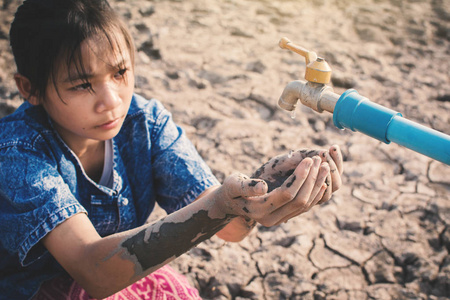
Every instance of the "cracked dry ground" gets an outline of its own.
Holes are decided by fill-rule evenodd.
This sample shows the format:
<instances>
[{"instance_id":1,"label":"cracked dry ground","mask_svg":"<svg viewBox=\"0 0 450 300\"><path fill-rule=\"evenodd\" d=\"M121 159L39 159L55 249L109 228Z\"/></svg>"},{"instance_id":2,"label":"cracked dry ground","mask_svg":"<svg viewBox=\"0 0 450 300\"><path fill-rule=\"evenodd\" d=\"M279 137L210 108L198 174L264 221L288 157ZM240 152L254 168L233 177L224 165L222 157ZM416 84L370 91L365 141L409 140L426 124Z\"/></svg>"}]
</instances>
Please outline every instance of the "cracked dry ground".
<instances>
[{"instance_id":1,"label":"cracked dry ground","mask_svg":"<svg viewBox=\"0 0 450 300\"><path fill-rule=\"evenodd\" d=\"M275 228L260 227L250 238L239 244L226 244L214 239L201 245L177 261L177 267L193 279L206 299L447 299L449 283L449 263L450 230L444 221L448 214L448 189L441 189L439 183L435 190L425 189L419 184L411 183L402 187L402 191L393 194L387 190L374 191L363 185L357 185L351 189L347 189L325 206L300 219L294 220Z\"/></svg>"},{"instance_id":2,"label":"cracked dry ground","mask_svg":"<svg viewBox=\"0 0 450 300\"><path fill-rule=\"evenodd\" d=\"M337 92L353 87L376 102L399 111L413 120L449 134L450 83L448 75L449 65L449 5L441 1L320 1L314 5L304 1L227 1L182 3L164 2L155 4L154 21L162 25L158 42L161 48L162 61L153 64L152 92L170 106L175 118L186 130L205 159L220 179L237 170L250 174L271 156L302 147L324 147L332 143L339 143L345 156L344 186L329 203L275 228L258 227L250 238L238 244L225 244L216 238L206 242L175 261L173 265L186 275L199 289L205 299L444 299L450 298L450 230L448 222L450 214L450 168L397 145L386 145L357 133L336 130L329 115L312 113L310 109L298 108L296 120L276 107L276 102L286 83L302 76L304 69L301 58L276 48L282 34L318 51L333 65L333 86Z\"/></svg>"}]
</instances>

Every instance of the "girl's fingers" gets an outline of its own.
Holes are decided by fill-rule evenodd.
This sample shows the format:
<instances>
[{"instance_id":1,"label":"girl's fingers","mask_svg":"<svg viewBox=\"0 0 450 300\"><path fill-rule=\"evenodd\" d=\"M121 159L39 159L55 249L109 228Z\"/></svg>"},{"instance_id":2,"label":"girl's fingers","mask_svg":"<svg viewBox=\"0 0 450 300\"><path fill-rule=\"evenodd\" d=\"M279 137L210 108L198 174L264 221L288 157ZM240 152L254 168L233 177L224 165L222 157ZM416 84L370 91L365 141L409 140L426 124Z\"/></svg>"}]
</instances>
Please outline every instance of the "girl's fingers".
<instances>
[{"instance_id":1,"label":"girl's fingers","mask_svg":"<svg viewBox=\"0 0 450 300\"><path fill-rule=\"evenodd\" d=\"M327 150L317 150L309 151L301 150L285 155L277 157L265 165L266 175L270 173L269 182L269 186L273 182L277 184L275 189L266 196L260 197L259 201L254 202L255 206L259 212L257 220L264 226L272 226L286 221L309 210L311 207L329 200L333 192L340 188L342 184L341 174L343 173L343 161L342 154L338 146L334 145ZM281 178L277 173L286 175L292 174L287 178ZM294 164L300 162L296 168Z\"/></svg>"},{"instance_id":2,"label":"girl's fingers","mask_svg":"<svg viewBox=\"0 0 450 300\"><path fill-rule=\"evenodd\" d=\"M273 194L271 196L278 200L275 204L274 209L276 209L291 201L295 198L299 191L304 186L305 182L310 176L309 174L315 169L315 161L309 158L308 158L299 163L293 173L293 174L289 176L279 188L275 189Z\"/></svg>"},{"instance_id":3,"label":"girl's fingers","mask_svg":"<svg viewBox=\"0 0 450 300\"><path fill-rule=\"evenodd\" d=\"M321 189L319 193L318 193L316 197L313 201L311 205L311 207L315 206L316 204L326 202L322 200L325 199L326 199L326 191L329 190L329 186L325 184L323 184Z\"/></svg>"},{"instance_id":4,"label":"girl's fingers","mask_svg":"<svg viewBox=\"0 0 450 300\"><path fill-rule=\"evenodd\" d=\"M248 199L245 205L250 216L265 226L271 226L287 220L307 211L315 205L329 200L333 192L340 188L342 184L341 174L343 173L343 164L342 153L337 145L333 145L329 150L304 150L292 151L288 154L277 156L265 164L255 173L256 177L265 180L264 184L249 178L240 179L241 187L233 193ZM268 190L269 194L263 194Z\"/></svg>"},{"instance_id":5,"label":"girl's fingers","mask_svg":"<svg viewBox=\"0 0 450 300\"><path fill-rule=\"evenodd\" d=\"M320 193L323 188L324 185L327 186L326 181L327 179L330 175L330 168L328 164L328 163L321 162L320 168L318 174L313 190L312 190L310 195L310 199L308 203L308 207L314 206L311 203L315 200L316 196Z\"/></svg>"},{"instance_id":6,"label":"girl's fingers","mask_svg":"<svg viewBox=\"0 0 450 300\"><path fill-rule=\"evenodd\" d=\"M333 148L338 146L332 146L329 151L323 151L320 153L320 157L329 164L330 168L331 176L331 181L329 182L331 186L331 192L334 192L340 188L342 184L341 173L342 175L342 164L343 166L342 160L342 156L339 151L338 148ZM334 154L334 159L331 155L331 152L335 153Z\"/></svg>"},{"instance_id":7,"label":"girl's fingers","mask_svg":"<svg viewBox=\"0 0 450 300\"><path fill-rule=\"evenodd\" d=\"M266 182L260 179L252 179L247 176L243 174L238 173L234 173L226 178L223 185L226 189L227 194L228 198L234 199L241 197L251 197L263 195L267 192L267 186Z\"/></svg>"},{"instance_id":8,"label":"girl's fingers","mask_svg":"<svg viewBox=\"0 0 450 300\"><path fill-rule=\"evenodd\" d=\"M322 158L326 160L328 163L330 167L330 172L331 176L329 179L330 188L331 192L333 192L337 190L341 187L342 183L342 178L341 180L340 172L335 161L331 156L329 151L326 151L322 153Z\"/></svg>"},{"instance_id":9,"label":"girl's fingers","mask_svg":"<svg viewBox=\"0 0 450 300\"><path fill-rule=\"evenodd\" d=\"M259 197L249 198L246 204L251 218L256 220L264 226L273 226L280 218L277 213L273 214L273 212L277 211L295 198L299 190L303 185L308 176L313 165L313 161L310 157L303 160L289 177L285 180L281 186L275 189L268 194ZM286 214L290 212L285 212Z\"/></svg>"},{"instance_id":10,"label":"girl's fingers","mask_svg":"<svg viewBox=\"0 0 450 300\"><path fill-rule=\"evenodd\" d=\"M332 174L330 173L327 177L325 181L325 185L326 189L322 197L318 203L321 204L329 200L330 199L333 192L332 187L331 185L333 184L334 186L334 183L332 183Z\"/></svg>"},{"instance_id":11,"label":"girl's fingers","mask_svg":"<svg viewBox=\"0 0 450 300\"><path fill-rule=\"evenodd\" d=\"M275 199L284 198L284 202L279 202L277 206L273 207L273 211L264 218L265 226L272 226L282 221L288 216L299 214L308 210L311 203L320 192L324 183L326 177L329 171L327 163L321 167L321 159L316 155L312 160L312 164L308 172L305 175L305 169L303 168L296 172L278 189L274 191L273 195ZM311 158L306 158L305 161L311 161ZM298 179L296 177L301 174L302 178Z\"/></svg>"},{"instance_id":12,"label":"girl's fingers","mask_svg":"<svg viewBox=\"0 0 450 300\"><path fill-rule=\"evenodd\" d=\"M338 145L333 145L329 150L330 155L335 163L335 164L340 175L344 174L343 173L344 168L343 165L343 159L341 151Z\"/></svg>"},{"instance_id":13,"label":"girl's fingers","mask_svg":"<svg viewBox=\"0 0 450 300\"><path fill-rule=\"evenodd\" d=\"M291 219L294 218L299 215L310 210L310 209L318 203L320 203L321 200L324 196L324 194L327 189L327 185L325 184L323 184L319 192L313 201L312 201L310 206L302 210L294 212L289 215L285 217L274 225L278 225L285 222L286 222Z\"/></svg>"},{"instance_id":14,"label":"girl's fingers","mask_svg":"<svg viewBox=\"0 0 450 300\"><path fill-rule=\"evenodd\" d=\"M315 191L316 195L320 188L321 184L316 188L316 182L318 178L320 166L321 166L321 159L317 156L313 156L313 164L310 169L309 173L306 179L303 184L299 188L298 193L294 194L296 201L299 206L306 206L315 187L317 191Z\"/></svg>"}]
</instances>

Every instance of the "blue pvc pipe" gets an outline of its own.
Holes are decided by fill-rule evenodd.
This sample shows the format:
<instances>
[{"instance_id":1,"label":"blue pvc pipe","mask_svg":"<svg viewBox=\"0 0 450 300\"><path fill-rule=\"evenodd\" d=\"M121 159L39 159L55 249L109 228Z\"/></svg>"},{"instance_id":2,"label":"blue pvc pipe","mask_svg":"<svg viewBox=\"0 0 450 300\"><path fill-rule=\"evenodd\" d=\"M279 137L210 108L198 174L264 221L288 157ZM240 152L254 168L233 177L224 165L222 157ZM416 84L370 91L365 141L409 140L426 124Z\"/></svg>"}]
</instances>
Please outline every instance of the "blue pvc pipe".
<instances>
[{"instance_id":1,"label":"blue pvc pipe","mask_svg":"<svg viewBox=\"0 0 450 300\"><path fill-rule=\"evenodd\" d=\"M447 164L450 165L450 140L449 136L437 131L406 119L402 117L394 117L391 122L387 130L387 139L398 144Z\"/></svg>"},{"instance_id":2,"label":"blue pvc pipe","mask_svg":"<svg viewBox=\"0 0 450 300\"><path fill-rule=\"evenodd\" d=\"M377 139L387 144L393 142L444 163L450 166L450 136L440 132L403 118L401 114L395 111L375 103L364 97L358 94L356 90L351 89L343 93L336 104L333 114L333 119L335 126L341 129L347 128L352 130L360 132Z\"/></svg>"}]
</instances>

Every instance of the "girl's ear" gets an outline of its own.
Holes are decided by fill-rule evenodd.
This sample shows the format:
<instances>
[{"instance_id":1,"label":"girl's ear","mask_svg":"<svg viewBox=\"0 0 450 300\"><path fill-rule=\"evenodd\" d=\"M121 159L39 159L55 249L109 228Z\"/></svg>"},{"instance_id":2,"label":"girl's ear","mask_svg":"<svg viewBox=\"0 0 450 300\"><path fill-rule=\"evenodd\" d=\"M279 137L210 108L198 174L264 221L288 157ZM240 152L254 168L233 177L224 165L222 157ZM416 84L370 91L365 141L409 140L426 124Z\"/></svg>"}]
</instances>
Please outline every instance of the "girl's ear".
<instances>
[{"instance_id":1,"label":"girl's ear","mask_svg":"<svg viewBox=\"0 0 450 300\"><path fill-rule=\"evenodd\" d=\"M36 95L32 95L31 92L31 84L30 80L26 77L18 73L14 75L15 82L21 96L29 102L30 104L35 105L39 105L40 103L39 99Z\"/></svg>"}]
</instances>

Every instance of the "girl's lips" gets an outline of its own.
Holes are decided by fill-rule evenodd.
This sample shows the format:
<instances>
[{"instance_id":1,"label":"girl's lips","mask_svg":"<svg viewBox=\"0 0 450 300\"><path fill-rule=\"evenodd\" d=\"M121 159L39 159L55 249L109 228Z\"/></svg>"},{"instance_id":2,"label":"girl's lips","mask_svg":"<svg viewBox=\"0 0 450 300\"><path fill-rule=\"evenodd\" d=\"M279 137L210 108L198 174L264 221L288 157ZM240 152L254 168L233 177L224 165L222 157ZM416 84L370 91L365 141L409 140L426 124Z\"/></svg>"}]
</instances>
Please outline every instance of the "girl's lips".
<instances>
[{"instance_id":1,"label":"girl's lips","mask_svg":"<svg viewBox=\"0 0 450 300\"><path fill-rule=\"evenodd\" d=\"M117 119L110 121L98 126L98 128L105 130L108 130L113 129L117 126L119 125L120 118L117 118Z\"/></svg>"}]
</instances>

